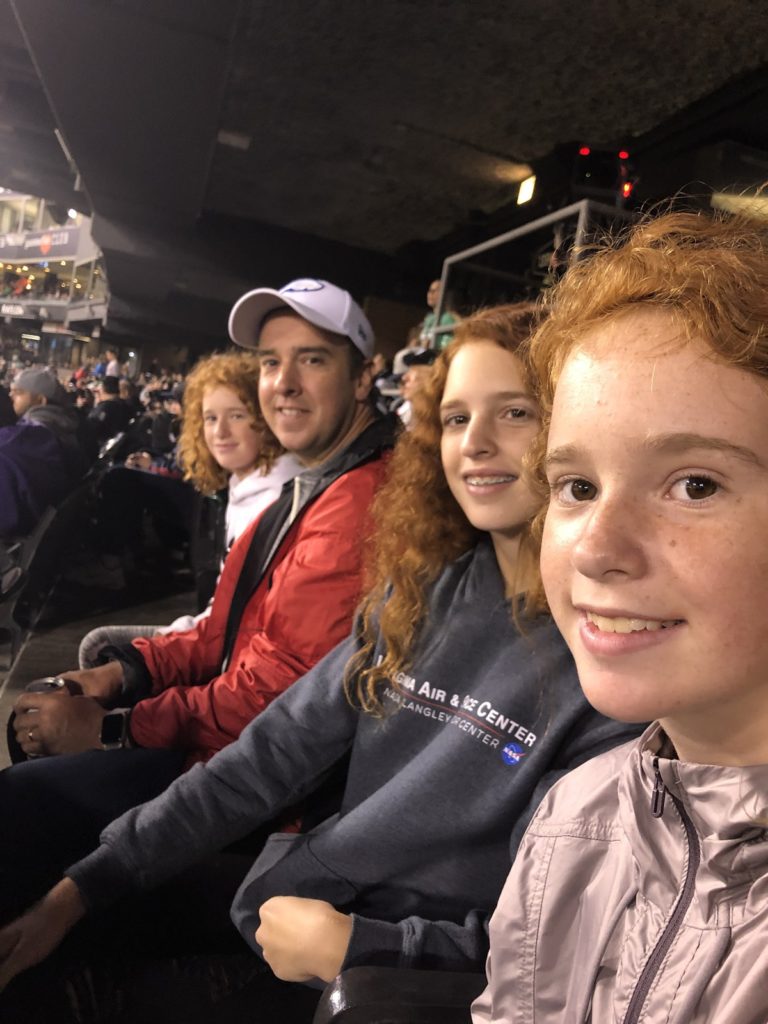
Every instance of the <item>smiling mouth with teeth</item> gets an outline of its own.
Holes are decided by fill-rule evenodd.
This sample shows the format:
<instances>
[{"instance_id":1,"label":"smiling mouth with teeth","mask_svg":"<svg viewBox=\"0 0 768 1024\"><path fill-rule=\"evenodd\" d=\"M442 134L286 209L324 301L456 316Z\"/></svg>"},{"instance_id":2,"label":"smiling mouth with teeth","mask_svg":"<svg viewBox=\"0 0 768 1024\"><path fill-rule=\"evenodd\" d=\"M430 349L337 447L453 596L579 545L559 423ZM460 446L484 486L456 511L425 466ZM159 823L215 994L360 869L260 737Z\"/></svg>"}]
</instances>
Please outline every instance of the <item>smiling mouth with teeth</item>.
<instances>
[{"instance_id":1,"label":"smiling mouth with teeth","mask_svg":"<svg viewBox=\"0 0 768 1024\"><path fill-rule=\"evenodd\" d=\"M684 620L649 620L637 618L619 617L606 617L587 611L586 615L587 621L592 622L601 632L618 633L629 633L643 631L655 631L672 627L681 624Z\"/></svg>"},{"instance_id":2,"label":"smiling mouth with teeth","mask_svg":"<svg viewBox=\"0 0 768 1024\"><path fill-rule=\"evenodd\" d=\"M503 483L513 482L518 478L514 475L500 475L498 476L469 476L465 478L467 483L472 486L486 486L497 485Z\"/></svg>"}]
</instances>

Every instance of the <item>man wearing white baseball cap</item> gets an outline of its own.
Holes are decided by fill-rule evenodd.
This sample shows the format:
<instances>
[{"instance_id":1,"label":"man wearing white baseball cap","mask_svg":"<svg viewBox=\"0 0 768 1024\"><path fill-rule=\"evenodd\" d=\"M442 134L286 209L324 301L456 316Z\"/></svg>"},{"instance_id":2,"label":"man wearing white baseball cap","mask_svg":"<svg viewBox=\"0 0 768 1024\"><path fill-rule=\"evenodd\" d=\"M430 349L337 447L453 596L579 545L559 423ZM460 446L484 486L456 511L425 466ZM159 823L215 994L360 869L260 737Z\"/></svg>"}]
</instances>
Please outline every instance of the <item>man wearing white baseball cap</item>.
<instances>
[{"instance_id":1,"label":"man wearing white baseball cap","mask_svg":"<svg viewBox=\"0 0 768 1024\"><path fill-rule=\"evenodd\" d=\"M280 309L291 310L310 324L350 339L367 360L373 357L374 336L370 325L362 310L348 292L326 281L314 279L296 279L280 289L259 288L246 293L235 304L229 317L229 334L236 343L247 348L256 348L261 327L268 314Z\"/></svg>"},{"instance_id":2,"label":"man wearing white baseball cap","mask_svg":"<svg viewBox=\"0 0 768 1024\"><path fill-rule=\"evenodd\" d=\"M307 466L317 466L339 451L374 421L375 412L369 398L372 382L370 364L375 340L369 322L349 293L328 282L314 279L298 279L278 290L263 288L246 293L233 307L229 321L230 336L239 345L257 350L261 364L259 399L265 419L282 444Z\"/></svg>"},{"instance_id":3,"label":"man wearing white baseball cap","mask_svg":"<svg viewBox=\"0 0 768 1024\"><path fill-rule=\"evenodd\" d=\"M362 587L361 564L370 504L382 480L397 428L397 416L380 417L370 401L373 334L367 319L348 293L325 281L297 280L278 291L264 288L248 292L233 306L229 333L238 344L257 349L261 364L259 395L263 416L283 446L306 466L241 536L226 559L209 614L190 632L136 639L129 645L104 649L106 663L88 670L59 673L81 687L83 695L69 701L60 694L23 694L16 706L17 735L25 752L36 759L5 771L3 793L13 793L8 810L24 818L24 831L18 829L18 864L29 864L28 849L50 870L60 870L95 847L102 828L124 811L159 794L185 769L208 758L237 738L248 722L348 635ZM17 898L35 898L34 873L24 869ZM66 753L66 758L39 756Z\"/></svg>"}]
</instances>

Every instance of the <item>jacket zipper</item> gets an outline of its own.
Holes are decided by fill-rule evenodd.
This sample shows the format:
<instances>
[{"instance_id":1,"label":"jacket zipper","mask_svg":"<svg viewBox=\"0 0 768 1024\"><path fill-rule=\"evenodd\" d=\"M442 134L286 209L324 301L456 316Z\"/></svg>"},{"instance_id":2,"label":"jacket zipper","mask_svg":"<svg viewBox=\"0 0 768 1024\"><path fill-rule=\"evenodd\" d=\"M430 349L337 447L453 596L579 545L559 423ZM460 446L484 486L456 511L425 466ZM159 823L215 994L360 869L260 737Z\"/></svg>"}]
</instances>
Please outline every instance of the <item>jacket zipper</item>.
<instances>
[{"instance_id":1,"label":"jacket zipper","mask_svg":"<svg viewBox=\"0 0 768 1024\"><path fill-rule=\"evenodd\" d=\"M677 903L640 976L630 999L622 1024L637 1024L644 1004L664 960L680 928L694 895L695 880L700 862L700 849L695 829L681 801L670 792L669 794L682 820L686 835L688 858L686 873ZM667 791L658 768L658 757L654 757L655 780L651 803L651 810L654 817L662 817Z\"/></svg>"}]
</instances>

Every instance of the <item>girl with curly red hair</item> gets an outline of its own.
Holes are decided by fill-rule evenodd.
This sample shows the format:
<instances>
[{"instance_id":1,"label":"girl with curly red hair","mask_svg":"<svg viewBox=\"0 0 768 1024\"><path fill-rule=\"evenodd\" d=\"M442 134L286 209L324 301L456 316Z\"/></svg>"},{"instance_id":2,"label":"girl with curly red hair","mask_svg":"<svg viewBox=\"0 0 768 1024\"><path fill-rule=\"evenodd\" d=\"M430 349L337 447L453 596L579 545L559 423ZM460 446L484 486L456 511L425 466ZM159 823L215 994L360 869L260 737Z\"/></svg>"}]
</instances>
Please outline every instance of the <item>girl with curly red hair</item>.
<instances>
[{"instance_id":1,"label":"girl with curly red hair","mask_svg":"<svg viewBox=\"0 0 768 1024\"><path fill-rule=\"evenodd\" d=\"M199 361L185 381L182 428L179 440L179 459L186 479L202 492L208 494L227 488L226 543L228 548L254 518L277 498L285 482L295 476L301 467L294 457L284 452L264 421L258 402L259 359L250 352L234 352L214 355Z\"/></svg>"},{"instance_id":2,"label":"girl with curly red hair","mask_svg":"<svg viewBox=\"0 0 768 1024\"><path fill-rule=\"evenodd\" d=\"M668 1024L754 1024L768 1020L768 844L766 840L768 776L768 544L768 230L764 222L679 211L642 222L570 268L554 290L549 317L532 343L548 436L537 461L550 493L542 542L542 574L551 610L574 656L585 693L594 707L624 722L654 720L640 739L582 766L548 793L527 832L490 928L489 987L473 1010L476 1024L546 1021L550 1024L664 1022Z\"/></svg>"}]
</instances>

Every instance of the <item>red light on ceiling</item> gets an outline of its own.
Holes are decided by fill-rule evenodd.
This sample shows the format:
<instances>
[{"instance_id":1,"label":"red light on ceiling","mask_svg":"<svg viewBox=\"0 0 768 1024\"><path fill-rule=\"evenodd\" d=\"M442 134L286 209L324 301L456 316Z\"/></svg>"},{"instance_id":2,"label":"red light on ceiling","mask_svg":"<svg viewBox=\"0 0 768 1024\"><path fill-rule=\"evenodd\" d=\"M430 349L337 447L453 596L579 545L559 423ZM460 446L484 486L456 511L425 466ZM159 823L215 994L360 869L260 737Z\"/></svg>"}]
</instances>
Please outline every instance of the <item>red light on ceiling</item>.
<instances>
[{"instance_id":1,"label":"red light on ceiling","mask_svg":"<svg viewBox=\"0 0 768 1024\"><path fill-rule=\"evenodd\" d=\"M633 189L633 182L628 181L623 183L622 189L622 193L624 198L628 198L631 194Z\"/></svg>"},{"instance_id":2,"label":"red light on ceiling","mask_svg":"<svg viewBox=\"0 0 768 1024\"><path fill-rule=\"evenodd\" d=\"M618 156L620 160L625 160L629 159L629 152L625 150L621 150L620 152L619 150Z\"/></svg>"},{"instance_id":3,"label":"red light on ceiling","mask_svg":"<svg viewBox=\"0 0 768 1024\"><path fill-rule=\"evenodd\" d=\"M579 150L579 156L589 156L591 151L589 146L582 146Z\"/></svg>"}]
</instances>

